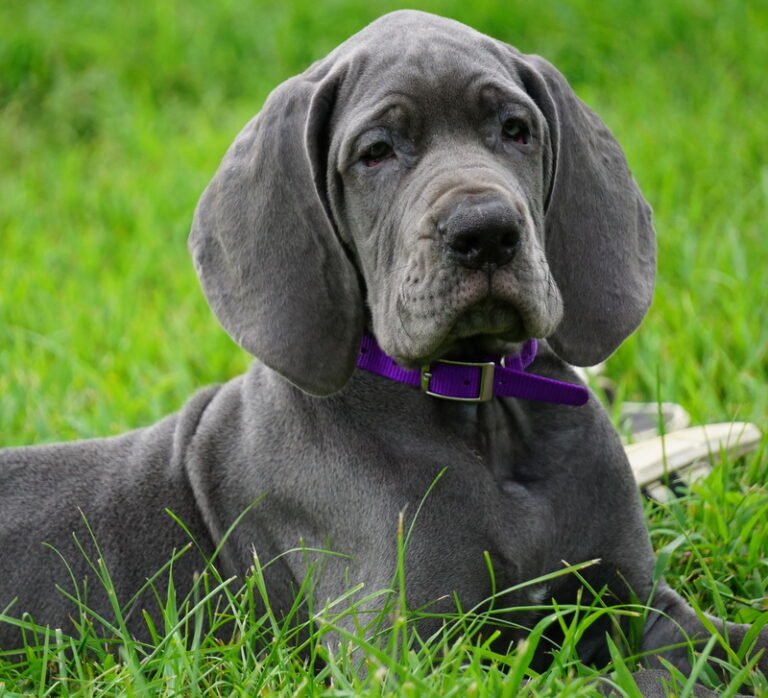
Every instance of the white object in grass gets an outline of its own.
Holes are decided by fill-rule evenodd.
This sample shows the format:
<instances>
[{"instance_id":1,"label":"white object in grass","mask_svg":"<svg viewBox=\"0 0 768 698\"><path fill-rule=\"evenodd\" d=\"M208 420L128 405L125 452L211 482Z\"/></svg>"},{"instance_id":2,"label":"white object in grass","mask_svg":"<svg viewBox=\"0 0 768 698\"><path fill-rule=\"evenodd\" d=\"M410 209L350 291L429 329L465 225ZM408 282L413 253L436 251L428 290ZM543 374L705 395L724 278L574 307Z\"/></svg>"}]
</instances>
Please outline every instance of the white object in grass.
<instances>
[{"instance_id":1,"label":"white object in grass","mask_svg":"<svg viewBox=\"0 0 768 698\"><path fill-rule=\"evenodd\" d=\"M742 456L755 450L759 444L762 436L760 431L754 424L743 422L731 422L704 425L675 431L656 438L625 446L625 450L638 486L647 489L652 496L663 500L669 497L668 486L663 483L668 478L689 485L696 479L704 476L712 469L711 460L719 458L723 454L732 459Z\"/></svg>"}]
</instances>

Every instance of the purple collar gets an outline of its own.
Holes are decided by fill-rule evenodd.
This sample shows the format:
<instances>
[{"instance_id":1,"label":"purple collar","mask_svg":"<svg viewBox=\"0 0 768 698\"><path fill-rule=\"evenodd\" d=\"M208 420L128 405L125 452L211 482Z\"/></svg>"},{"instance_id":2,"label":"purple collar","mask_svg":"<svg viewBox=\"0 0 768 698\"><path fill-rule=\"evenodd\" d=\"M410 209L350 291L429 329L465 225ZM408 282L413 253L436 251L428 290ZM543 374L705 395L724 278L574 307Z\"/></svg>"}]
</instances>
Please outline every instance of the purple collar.
<instances>
[{"instance_id":1,"label":"purple collar","mask_svg":"<svg viewBox=\"0 0 768 698\"><path fill-rule=\"evenodd\" d=\"M464 362L437 360L419 369L406 369L397 365L394 360L382 351L372 336L364 333L357 362L357 367L387 378L421 388L426 394L444 399L468 402L487 401L497 396L510 397L576 406L587 403L589 393L585 387L539 376L524 371L535 359L537 351L537 342L534 338L527 341L518 355L482 362Z\"/></svg>"}]
</instances>

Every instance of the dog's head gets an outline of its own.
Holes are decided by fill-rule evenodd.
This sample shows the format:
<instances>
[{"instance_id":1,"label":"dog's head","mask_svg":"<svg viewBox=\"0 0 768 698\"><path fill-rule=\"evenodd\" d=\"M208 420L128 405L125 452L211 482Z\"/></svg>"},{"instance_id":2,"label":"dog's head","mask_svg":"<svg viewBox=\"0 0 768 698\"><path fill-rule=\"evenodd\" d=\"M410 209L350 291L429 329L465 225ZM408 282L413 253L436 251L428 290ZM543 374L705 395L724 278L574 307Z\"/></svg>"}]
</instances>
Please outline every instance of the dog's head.
<instances>
[{"instance_id":1,"label":"dog's head","mask_svg":"<svg viewBox=\"0 0 768 698\"><path fill-rule=\"evenodd\" d=\"M189 242L206 295L220 322L239 344L307 392L325 396L342 388L352 373L362 331L367 323L384 351L409 368L443 356L510 353L513 345L531 337L544 338L565 361L583 366L603 360L637 326L651 301L656 253L649 210L630 173L620 148L602 121L575 96L562 75L543 59L526 54L453 21L411 10L383 16L301 74L280 85L233 143L198 206Z\"/></svg>"}]
</instances>

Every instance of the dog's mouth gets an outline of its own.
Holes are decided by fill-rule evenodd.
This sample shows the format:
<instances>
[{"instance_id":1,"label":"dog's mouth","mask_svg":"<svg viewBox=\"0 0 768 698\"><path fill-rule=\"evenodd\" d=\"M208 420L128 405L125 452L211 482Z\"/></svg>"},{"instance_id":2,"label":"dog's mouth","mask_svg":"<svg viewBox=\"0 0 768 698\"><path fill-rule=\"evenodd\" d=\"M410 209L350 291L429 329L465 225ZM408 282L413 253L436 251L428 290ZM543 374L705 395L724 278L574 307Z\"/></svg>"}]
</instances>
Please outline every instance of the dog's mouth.
<instances>
[{"instance_id":1,"label":"dog's mouth","mask_svg":"<svg viewBox=\"0 0 768 698\"><path fill-rule=\"evenodd\" d=\"M514 352L520 343L530 338L521 315L515 307L487 300L470 308L460 316L448 333L440 342L433 353L432 360L440 358L463 361L474 361L503 356Z\"/></svg>"},{"instance_id":2,"label":"dog's mouth","mask_svg":"<svg viewBox=\"0 0 768 698\"><path fill-rule=\"evenodd\" d=\"M562 302L556 287L550 281L544 259L528 261L524 258L491 273L447 267L440 269L431 276L420 274L418 284L411 279L417 275L411 272L407 278L408 282L399 288L392 309L396 316L373 313L374 329L383 349L402 366L412 368L440 359L467 361L483 361L516 353L522 343L531 338L546 338L554 332L562 317Z\"/></svg>"},{"instance_id":3,"label":"dog's mouth","mask_svg":"<svg viewBox=\"0 0 768 698\"><path fill-rule=\"evenodd\" d=\"M434 322L429 331L420 337L408 335L407 350L393 355L401 365L409 367L421 366L439 359L462 361L482 361L516 353L523 342L533 336L523 315L516 306L488 297L465 309L452 321Z\"/></svg>"}]
</instances>

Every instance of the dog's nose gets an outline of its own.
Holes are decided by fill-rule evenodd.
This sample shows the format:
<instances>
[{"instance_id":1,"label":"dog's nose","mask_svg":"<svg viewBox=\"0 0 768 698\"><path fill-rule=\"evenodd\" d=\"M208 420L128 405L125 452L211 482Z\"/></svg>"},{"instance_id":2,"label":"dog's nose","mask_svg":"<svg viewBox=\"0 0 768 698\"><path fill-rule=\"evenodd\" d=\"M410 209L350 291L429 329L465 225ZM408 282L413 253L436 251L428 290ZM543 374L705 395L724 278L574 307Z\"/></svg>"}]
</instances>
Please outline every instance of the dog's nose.
<instances>
[{"instance_id":1,"label":"dog's nose","mask_svg":"<svg viewBox=\"0 0 768 698\"><path fill-rule=\"evenodd\" d=\"M486 268L491 269L498 268L510 262L515 255L519 246L523 227L522 216L513 208L503 202L495 201L484 201L477 203L462 202L452 210L445 220L438 222L438 231L442 234L448 255L459 264L470 269Z\"/></svg>"}]
</instances>

